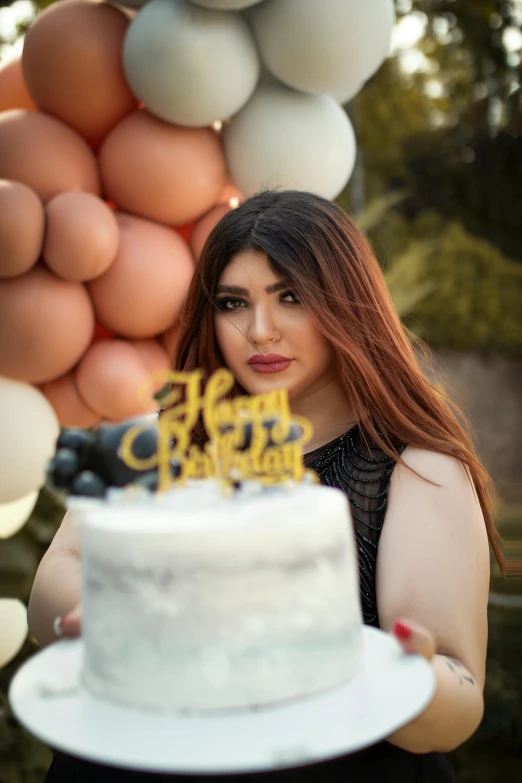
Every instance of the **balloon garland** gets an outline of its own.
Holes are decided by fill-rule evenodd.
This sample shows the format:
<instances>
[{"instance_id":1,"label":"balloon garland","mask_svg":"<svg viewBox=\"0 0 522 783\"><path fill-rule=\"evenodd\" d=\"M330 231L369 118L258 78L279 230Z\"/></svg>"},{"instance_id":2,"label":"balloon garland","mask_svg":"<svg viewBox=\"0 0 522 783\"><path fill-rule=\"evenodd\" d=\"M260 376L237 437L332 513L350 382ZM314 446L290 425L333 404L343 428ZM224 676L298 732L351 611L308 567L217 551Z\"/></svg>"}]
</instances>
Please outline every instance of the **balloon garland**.
<instances>
[{"instance_id":1,"label":"balloon garland","mask_svg":"<svg viewBox=\"0 0 522 783\"><path fill-rule=\"evenodd\" d=\"M338 102L354 96L387 56L394 19L393 0L126 0L117 6L95 0L70 0L51 5L37 17L26 35L22 57L0 66L0 443L0 534L12 534L30 513L61 426L91 428L103 420L118 421L155 409L153 386L141 400L136 393L153 371L169 367L178 336L178 318L196 261L212 227L244 198L266 187L299 188L335 198L349 181L356 155L356 140L350 121Z\"/></svg>"}]
</instances>

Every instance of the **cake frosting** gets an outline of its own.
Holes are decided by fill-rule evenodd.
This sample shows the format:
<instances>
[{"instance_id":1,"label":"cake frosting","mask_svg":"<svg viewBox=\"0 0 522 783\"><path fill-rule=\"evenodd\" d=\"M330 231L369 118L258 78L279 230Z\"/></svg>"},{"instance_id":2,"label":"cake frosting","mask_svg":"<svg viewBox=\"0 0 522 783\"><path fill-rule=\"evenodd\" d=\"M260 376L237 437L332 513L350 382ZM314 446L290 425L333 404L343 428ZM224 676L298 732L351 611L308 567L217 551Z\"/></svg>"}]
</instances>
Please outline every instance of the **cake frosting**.
<instances>
[{"instance_id":1,"label":"cake frosting","mask_svg":"<svg viewBox=\"0 0 522 783\"><path fill-rule=\"evenodd\" d=\"M306 696L338 686L357 673L362 657L362 627L355 548L347 498L339 490L305 483L256 491L244 489L226 498L216 480L204 480L162 495L127 497L127 502L89 501L73 505L72 512L79 531L83 570L83 630L85 647L82 685L98 698L137 708L164 712L248 709Z\"/></svg>"}]
</instances>

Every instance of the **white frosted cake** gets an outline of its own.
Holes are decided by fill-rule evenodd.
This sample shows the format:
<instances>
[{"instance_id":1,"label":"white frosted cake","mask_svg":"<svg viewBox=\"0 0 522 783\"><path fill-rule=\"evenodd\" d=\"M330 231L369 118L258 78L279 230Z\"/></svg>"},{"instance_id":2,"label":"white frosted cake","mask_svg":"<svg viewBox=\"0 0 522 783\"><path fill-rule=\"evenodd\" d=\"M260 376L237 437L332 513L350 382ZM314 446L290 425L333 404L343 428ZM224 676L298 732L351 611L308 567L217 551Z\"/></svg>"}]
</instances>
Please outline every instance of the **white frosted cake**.
<instances>
[{"instance_id":1,"label":"white frosted cake","mask_svg":"<svg viewBox=\"0 0 522 783\"><path fill-rule=\"evenodd\" d=\"M104 501L81 503L73 510L80 534L83 569L84 686L101 699L156 711L202 711L245 709L306 696L344 683L359 669L362 653L362 628L355 548L346 497L336 489L303 484L255 493L242 491L225 498L211 479L186 488L126 505Z\"/></svg>"}]
</instances>

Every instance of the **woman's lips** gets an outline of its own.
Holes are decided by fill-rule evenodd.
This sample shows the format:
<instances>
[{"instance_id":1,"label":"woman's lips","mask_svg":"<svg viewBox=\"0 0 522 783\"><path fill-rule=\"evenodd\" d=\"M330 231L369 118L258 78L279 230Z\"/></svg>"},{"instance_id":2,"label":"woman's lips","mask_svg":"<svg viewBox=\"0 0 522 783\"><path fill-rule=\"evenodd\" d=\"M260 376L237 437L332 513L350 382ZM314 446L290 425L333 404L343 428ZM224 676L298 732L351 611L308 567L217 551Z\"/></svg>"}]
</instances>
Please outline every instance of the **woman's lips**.
<instances>
[{"instance_id":1,"label":"woman's lips","mask_svg":"<svg viewBox=\"0 0 522 783\"><path fill-rule=\"evenodd\" d=\"M258 354L253 356L248 360L248 364L254 372L265 374L276 373L284 371L289 367L293 360L287 357L277 354L262 355Z\"/></svg>"}]
</instances>

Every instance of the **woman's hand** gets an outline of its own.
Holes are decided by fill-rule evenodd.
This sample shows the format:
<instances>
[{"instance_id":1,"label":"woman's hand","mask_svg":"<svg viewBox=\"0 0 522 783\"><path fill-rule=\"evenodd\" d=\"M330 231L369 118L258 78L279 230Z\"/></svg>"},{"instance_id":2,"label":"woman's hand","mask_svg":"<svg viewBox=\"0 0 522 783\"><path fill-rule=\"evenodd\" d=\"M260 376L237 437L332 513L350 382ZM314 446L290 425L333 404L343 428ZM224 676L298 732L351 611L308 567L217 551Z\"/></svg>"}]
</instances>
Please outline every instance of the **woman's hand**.
<instances>
[{"instance_id":1,"label":"woman's hand","mask_svg":"<svg viewBox=\"0 0 522 783\"><path fill-rule=\"evenodd\" d=\"M81 619L82 615L81 604L78 604L72 611L62 617L56 617L54 623L54 632L56 637L61 638L78 638L81 634Z\"/></svg>"},{"instance_id":2,"label":"woman's hand","mask_svg":"<svg viewBox=\"0 0 522 783\"><path fill-rule=\"evenodd\" d=\"M405 652L412 654L418 654L431 661L436 653L434 636L421 625L409 621L397 620L393 627L393 634ZM54 624L54 629L56 637L76 638L81 635L81 604L78 604L72 611L63 617L56 617Z\"/></svg>"},{"instance_id":3,"label":"woman's hand","mask_svg":"<svg viewBox=\"0 0 522 783\"><path fill-rule=\"evenodd\" d=\"M406 653L415 654L419 654L431 662L435 655L436 651L435 639L432 633L419 624L404 620L396 620L393 627L392 632L395 637L399 642L402 648Z\"/></svg>"}]
</instances>

